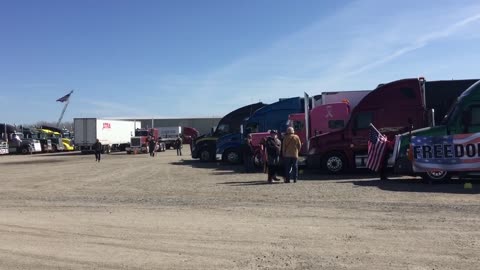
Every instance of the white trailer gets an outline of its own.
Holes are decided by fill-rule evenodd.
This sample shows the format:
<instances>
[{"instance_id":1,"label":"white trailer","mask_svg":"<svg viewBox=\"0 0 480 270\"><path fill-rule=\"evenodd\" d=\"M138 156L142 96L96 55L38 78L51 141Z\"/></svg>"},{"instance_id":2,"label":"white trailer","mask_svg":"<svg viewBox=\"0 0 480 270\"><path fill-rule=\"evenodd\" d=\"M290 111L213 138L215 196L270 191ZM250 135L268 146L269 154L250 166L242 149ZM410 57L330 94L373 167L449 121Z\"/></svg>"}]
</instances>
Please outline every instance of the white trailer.
<instances>
[{"instance_id":1,"label":"white trailer","mask_svg":"<svg viewBox=\"0 0 480 270\"><path fill-rule=\"evenodd\" d=\"M74 135L75 133L74 141L76 146L83 152L91 152L93 144L94 144L98 138L103 147L103 151L107 153L111 151L125 151L125 148L130 145L130 139L134 134L135 128L141 128L141 124L139 122L131 121L115 120L92 118L74 118Z\"/></svg>"}]
</instances>

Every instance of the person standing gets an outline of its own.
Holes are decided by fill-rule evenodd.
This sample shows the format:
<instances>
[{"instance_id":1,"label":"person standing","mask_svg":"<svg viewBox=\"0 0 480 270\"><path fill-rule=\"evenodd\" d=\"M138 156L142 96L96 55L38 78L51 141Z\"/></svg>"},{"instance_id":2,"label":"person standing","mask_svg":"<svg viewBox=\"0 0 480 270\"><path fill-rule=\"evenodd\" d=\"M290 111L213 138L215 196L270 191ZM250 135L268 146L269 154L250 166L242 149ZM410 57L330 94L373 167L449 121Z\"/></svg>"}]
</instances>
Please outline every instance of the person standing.
<instances>
[{"instance_id":1,"label":"person standing","mask_svg":"<svg viewBox=\"0 0 480 270\"><path fill-rule=\"evenodd\" d=\"M182 156L182 151L183 143L182 139L180 135L178 135L177 140L176 138L175 144L177 151L177 156Z\"/></svg>"},{"instance_id":2,"label":"person standing","mask_svg":"<svg viewBox=\"0 0 480 270\"><path fill-rule=\"evenodd\" d=\"M156 142L153 137L151 137L148 143L149 151L151 157L154 157L155 156L155 152Z\"/></svg>"},{"instance_id":3,"label":"person standing","mask_svg":"<svg viewBox=\"0 0 480 270\"><path fill-rule=\"evenodd\" d=\"M245 173L249 173L253 172L254 166L254 149L252 143L252 138L250 134L248 134L245 138L243 144L243 161L244 165Z\"/></svg>"},{"instance_id":4,"label":"person standing","mask_svg":"<svg viewBox=\"0 0 480 270\"><path fill-rule=\"evenodd\" d=\"M102 145L99 140L100 139L96 139L96 142L94 143L92 147L95 153L95 157L97 162L100 162L101 159Z\"/></svg>"},{"instance_id":5,"label":"person standing","mask_svg":"<svg viewBox=\"0 0 480 270\"><path fill-rule=\"evenodd\" d=\"M296 183L298 176L298 157L301 147L301 143L300 139L298 135L294 134L294 129L290 126L287 130L286 135L283 140L282 149L282 153L284 161L285 173L285 183L290 183L290 179L293 179L293 182Z\"/></svg>"},{"instance_id":6,"label":"person standing","mask_svg":"<svg viewBox=\"0 0 480 270\"><path fill-rule=\"evenodd\" d=\"M268 137L267 138L265 142L266 158L268 169L268 183L272 183L275 180L281 180L276 177L277 175L277 168L280 162L281 141L279 140L277 136L277 132L275 130L271 130L273 131L270 131L270 136Z\"/></svg>"}]
</instances>

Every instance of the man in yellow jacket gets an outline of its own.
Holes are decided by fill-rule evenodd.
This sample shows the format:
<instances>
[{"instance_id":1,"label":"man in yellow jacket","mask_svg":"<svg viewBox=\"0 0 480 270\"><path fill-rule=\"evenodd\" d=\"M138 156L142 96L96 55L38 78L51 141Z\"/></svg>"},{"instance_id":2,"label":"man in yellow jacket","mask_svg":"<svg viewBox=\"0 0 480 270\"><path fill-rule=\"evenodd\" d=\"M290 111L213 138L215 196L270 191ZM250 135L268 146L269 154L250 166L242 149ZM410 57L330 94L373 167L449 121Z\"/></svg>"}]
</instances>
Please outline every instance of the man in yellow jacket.
<instances>
[{"instance_id":1,"label":"man in yellow jacket","mask_svg":"<svg viewBox=\"0 0 480 270\"><path fill-rule=\"evenodd\" d=\"M286 135L283 140L282 147L282 152L284 161L285 169L285 183L290 183L290 179L293 179L293 182L296 183L298 176L298 160L299 152L301 148L301 142L299 137L294 133L294 129L290 126L287 130Z\"/></svg>"}]
</instances>

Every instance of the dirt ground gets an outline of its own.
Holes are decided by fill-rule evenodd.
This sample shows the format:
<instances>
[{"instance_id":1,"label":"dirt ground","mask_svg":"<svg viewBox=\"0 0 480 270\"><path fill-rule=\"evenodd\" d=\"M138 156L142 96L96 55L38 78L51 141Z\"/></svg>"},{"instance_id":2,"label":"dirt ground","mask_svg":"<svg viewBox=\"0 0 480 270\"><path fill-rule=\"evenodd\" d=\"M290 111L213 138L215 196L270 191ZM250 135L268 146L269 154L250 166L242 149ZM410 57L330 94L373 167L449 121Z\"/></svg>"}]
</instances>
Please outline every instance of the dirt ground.
<instances>
[{"instance_id":1,"label":"dirt ground","mask_svg":"<svg viewBox=\"0 0 480 270\"><path fill-rule=\"evenodd\" d=\"M93 155L64 154L58 155L0 156L0 269L430 269L480 269L480 181L473 181L473 189L463 189L463 182L428 185L413 179L397 178L382 183L372 175L364 173L337 177L323 175L316 172L303 172L297 184L266 184L264 173L243 174L240 167L214 163L206 164L190 158L187 148L184 157L177 157L173 149L152 158L147 155L127 155L122 153L105 155L100 163L95 163Z\"/></svg>"}]
</instances>

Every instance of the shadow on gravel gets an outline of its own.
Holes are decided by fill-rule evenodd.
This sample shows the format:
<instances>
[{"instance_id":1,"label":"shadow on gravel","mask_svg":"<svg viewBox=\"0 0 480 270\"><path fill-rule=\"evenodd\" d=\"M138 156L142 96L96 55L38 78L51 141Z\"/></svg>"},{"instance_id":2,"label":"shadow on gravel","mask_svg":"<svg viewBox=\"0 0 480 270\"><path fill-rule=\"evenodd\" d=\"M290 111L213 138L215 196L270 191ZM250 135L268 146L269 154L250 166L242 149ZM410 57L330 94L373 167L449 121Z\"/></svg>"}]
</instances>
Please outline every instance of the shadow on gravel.
<instances>
[{"instance_id":1,"label":"shadow on gravel","mask_svg":"<svg viewBox=\"0 0 480 270\"><path fill-rule=\"evenodd\" d=\"M261 180L257 180L253 181L239 181L229 182L217 183L219 184L233 186L248 186L265 185L269 185L283 183L283 181L281 182L268 183L266 180L260 181Z\"/></svg>"},{"instance_id":2,"label":"shadow on gravel","mask_svg":"<svg viewBox=\"0 0 480 270\"><path fill-rule=\"evenodd\" d=\"M82 156L89 156L89 155L93 156L94 155L93 151L92 153L83 153L79 151L73 151L71 152L63 152L53 153L49 153L35 154L31 156L34 157L54 157L58 156L63 157ZM125 152L113 152L109 154L101 154L104 155L108 155L106 156L113 155L127 155L127 153Z\"/></svg>"},{"instance_id":3,"label":"shadow on gravel","mask_svg":"<svg viewBox=\"0 0 480 270\"><path fill-rule=\"evenodd\" d=\"M172 162L169 164L176 165L185 166L189 166L193 168L212 169L213 169L220 172L217 174L235 174L242 173L243 171L243 166L239 165L234 165L226 164L222 162L202 162L198 160L181 160L179 161Z\"/></svg>"},{"instance_id":4,"label":"shadow on gravel","mask_svg":"<svg viewBox=\"0 0 480 270\"><path fill-rule=\"evenodd\" d=\"M469 194L480 194L480 181L464 180L451 180L447 182L429 184L423 182L419 179L411 178L403 178L401 179L391 179L383 181L377 179L371 180L345 181L340 181L336 183L349 183L359 187L376 187L382 190L398 192L414 192L437 193ZM472 183L472 189L464 189L464 183Z\"/></svg>"},{"instance_id":5,"label":"shadow on gravel","mask_svg":"<svg viewBox=\"0 0 480 270\"><path fill-rule=\"evenodd\" d=\"M65 152L51 153L47 153L35 154L31 156L33 157L51 157L60 156L65 157L74 156L85 155L78 151L73 151L71 152Z\"/></svg>"},{"instance_id":6,"label":"shadow on gravel","mask_svg":"<svg viewBox=\"0 0 480 270\"><path fill-rule=\"evenodd\" d=\"M33 160L21 161L17 161L3 162L2 165L20 165L37 164L41 164L54 163L58 163L65 162L68 160L58 159L45 159L41 160Z\"/></svg>"}]
</instances>

